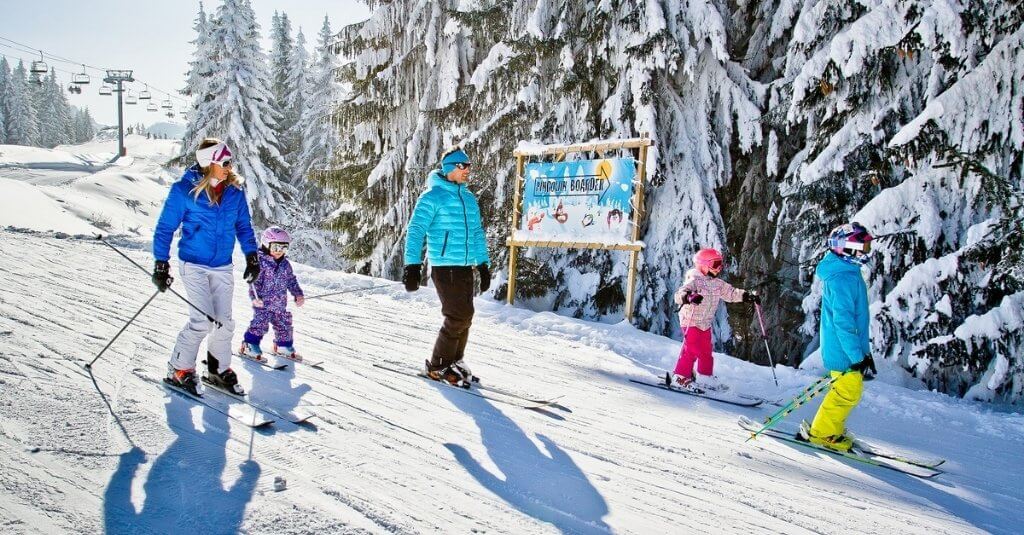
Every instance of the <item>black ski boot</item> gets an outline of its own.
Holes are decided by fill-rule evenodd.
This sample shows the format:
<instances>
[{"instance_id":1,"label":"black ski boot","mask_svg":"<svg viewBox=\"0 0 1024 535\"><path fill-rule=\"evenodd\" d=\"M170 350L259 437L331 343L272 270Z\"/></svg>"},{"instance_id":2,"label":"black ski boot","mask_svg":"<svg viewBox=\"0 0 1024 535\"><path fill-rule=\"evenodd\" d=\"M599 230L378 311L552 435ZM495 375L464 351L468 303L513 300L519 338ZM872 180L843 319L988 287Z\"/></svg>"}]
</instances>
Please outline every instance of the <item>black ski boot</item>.
<instances>
[{"instance_id":1,"label":"black ski boot","mask_svg":"<svg viewBox=\"0 0 1024 535\"><path fill-rule=\"evenodd\" d=\"M207 358L208 371L203 380L212 386L240 396L244 396L246 391L238 384L238 380L234 371L229 368L222 372L218 373L219 361L213 355L208 353Z\"/></svg>"},{"instance_id":2,"label":"black ski boot","mask_svg":"<svg viewBox=\"0 0 1024 535\"><path fill-rule=\"evenodd\" d=\"M194 369L178 370L168 364L168 374L164 381L168 384L186 391L197 396L202 396L198 391L198 381Z\"/></svg>"}]
</instances>

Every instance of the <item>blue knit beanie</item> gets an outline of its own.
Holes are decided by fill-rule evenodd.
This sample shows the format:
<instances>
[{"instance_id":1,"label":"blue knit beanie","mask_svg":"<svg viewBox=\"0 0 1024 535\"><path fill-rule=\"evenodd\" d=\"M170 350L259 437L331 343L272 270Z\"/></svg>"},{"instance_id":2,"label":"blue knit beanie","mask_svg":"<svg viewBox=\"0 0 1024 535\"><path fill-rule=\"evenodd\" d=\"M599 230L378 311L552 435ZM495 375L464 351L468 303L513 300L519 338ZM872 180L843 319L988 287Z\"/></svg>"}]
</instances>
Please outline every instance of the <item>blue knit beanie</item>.
<instances>
[{"instance_id":1,"label":"blue knit beanie","mask_svg":"<svg viewBox=\"0 0 1024 535\"><path fill-rule=\"evenodd\" d=\"M467 154L460 149L458 149L446 155L441 161L441 172L445 177L455 169L455 164L460 163L470 163L470 160Z\"/></svg>"}]
</instances>

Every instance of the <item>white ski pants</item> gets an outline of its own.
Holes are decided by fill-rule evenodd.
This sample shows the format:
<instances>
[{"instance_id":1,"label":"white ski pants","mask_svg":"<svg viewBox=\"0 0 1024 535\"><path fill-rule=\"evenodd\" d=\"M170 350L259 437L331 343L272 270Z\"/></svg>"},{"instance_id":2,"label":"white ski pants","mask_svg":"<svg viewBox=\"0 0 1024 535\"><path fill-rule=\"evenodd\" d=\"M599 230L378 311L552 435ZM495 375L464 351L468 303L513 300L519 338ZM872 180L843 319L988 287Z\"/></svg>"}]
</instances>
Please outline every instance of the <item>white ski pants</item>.
<instances>
[{"instance_id":1,"label":"white ski pants","mask_svg":"<svg viewBox=\"0 0 1024 535\"><path fill-rule=\"evenodd\" d=\"M232 314L233 274L231 265L213 268L197 264L182 262L180 266L180 279L184 286L188 299L198 307L221 322L221 327L208 320L204 314L189 306L189 320L178 336L169 362L172 367L178 370L195 368L199 349L203 339L207 338L207 349L219 362L219 372L225 371L230 365L232 355L231 344L234 327Z\"/></svg>"}]
</instances>

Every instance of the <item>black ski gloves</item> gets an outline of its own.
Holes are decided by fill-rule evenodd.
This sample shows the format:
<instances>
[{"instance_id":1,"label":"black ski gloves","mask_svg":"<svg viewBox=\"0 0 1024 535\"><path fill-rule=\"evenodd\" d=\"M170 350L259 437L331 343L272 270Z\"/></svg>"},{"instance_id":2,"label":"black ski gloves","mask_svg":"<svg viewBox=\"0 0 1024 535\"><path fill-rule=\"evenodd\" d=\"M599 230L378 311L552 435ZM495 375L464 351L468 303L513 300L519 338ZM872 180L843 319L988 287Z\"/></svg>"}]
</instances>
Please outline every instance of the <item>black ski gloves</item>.
<instances>
[{"instance_id":1,"label":"black ski gloves","mask_svg":"<svg viewBox=\"0 0 1024 535\"><path fill-rule=\"evenodd\" d=\"M166 261L156 260L154 266L154 271L152 277L152 282L160 292L165 292L170 286L174 280L170 275L170 264Z\"/></svg>"},{"instance_id":2,"label":"black ski gloves","mask_svg":"<svg viewBox=\"0 0 1024 535\"><path fill-rule=\"evenodd\" d=\"M755 292L748 290L744 291L743 299L742 299L744 303L759 304L761 303L761 299L759 295Z\"/></svg>"},{"instance_id":3,"label":"black ski gloves","mask_svg":"<svg viewBox=\"0 0 1024 535\"><path fill-rule=\"evenodd\" d=\"M703 300L703 296L699 293L695 292L691 290L689 290L684 293L683 298L683 303L697 305L701 304Z\"/></svg>"},{"instance_id":4,"label":"black ski gloves","mask_svg":"<svg viewBox=\"0 0 1024 535\"><path fill-rule=\"evenodd\" d=\"M417 291L420 285L422 264L411 264L405 266L402 281L404 284L407 291L412 292Z\"/></svg>"},{"instance_id":5,"label":"black ski gloves","mask_svg":"<svg viewBox=\"0 0 1024 535\"><path fill-rule=\"evenodd\" d=\"M260 266L258 256L256 253L251 253L246 255L246 266L243 277L246 282L250 284L254 283L258 277L260 272Z\"/></svg>"},{"instance_id":6,"label":"black ski gloves","mask_svg":"<svg viewBox=\"0 0 1024 535\"><path fill-rule=\"evenodd\" d=\"M861 373L867 381L877 375L877 370L872 356L869 354L864 356L862 361L851 366L851 370L862 372Z\"/></svg>"},{"instance_id":7,"label":"black ski gloves","mask_svg":"<svg viewBox=\"0 0 1024 535\"><path fill-rule=\"evenodd\" d=\"M489 267L486 263L481 263L476 268L480 276L480 292L483 293L489 289L491 281L491 276L490 272Z\"/></svg>"}]
</instances>

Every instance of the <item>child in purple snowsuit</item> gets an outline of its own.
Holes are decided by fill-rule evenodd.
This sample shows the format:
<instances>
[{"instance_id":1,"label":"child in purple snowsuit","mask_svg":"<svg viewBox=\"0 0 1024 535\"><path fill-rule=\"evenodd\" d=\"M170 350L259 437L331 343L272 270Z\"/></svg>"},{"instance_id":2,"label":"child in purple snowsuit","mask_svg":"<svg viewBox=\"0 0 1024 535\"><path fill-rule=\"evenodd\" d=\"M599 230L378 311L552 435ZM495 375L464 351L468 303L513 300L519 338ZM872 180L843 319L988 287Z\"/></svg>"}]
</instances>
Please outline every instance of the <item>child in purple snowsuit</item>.
<instances>
[{"instance_id":1,"label":"child in purple snowsuit","mask_svg":"<svg viewBox=\"0 0 1024 535\"><path fill-rule=\"evenodd\" d=\"M278 227L269 227L262 235L262 244L258 252L261 271L259 277L249 286L249 294L254 310L253 318L245 335L241 351L244 355L262 360L261 340L272 324L275 336L274 352L296 360L300 358L294 351L293 340L292 315L287 309L288 293L293 295L297 306L301 307L304 303L304 296L295 276L289 261L285 257L290 240L288 233Z\"/></svg>"}]
</instances>

